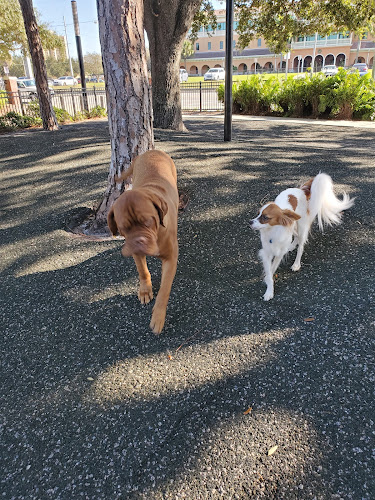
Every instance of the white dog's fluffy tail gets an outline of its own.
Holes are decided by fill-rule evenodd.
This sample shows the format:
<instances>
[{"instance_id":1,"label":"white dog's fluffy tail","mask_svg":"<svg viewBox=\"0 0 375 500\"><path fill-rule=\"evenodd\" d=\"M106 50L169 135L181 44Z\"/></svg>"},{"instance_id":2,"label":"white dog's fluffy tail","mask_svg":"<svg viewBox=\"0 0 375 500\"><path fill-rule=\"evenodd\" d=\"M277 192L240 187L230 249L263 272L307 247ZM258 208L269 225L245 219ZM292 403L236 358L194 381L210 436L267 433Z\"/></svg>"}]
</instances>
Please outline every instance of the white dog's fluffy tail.
<instances>
[{"instance_id":1,"label":"white dog's fluffy tail","mask_svg":"<svg viewBox=\"0 0 375 500\"><path fill-rule=\"evenodd\" d=\"M309 202L310 217L314 220L317 215L320 230L323 231L324 224L328 225L341 224L342 211L349 209L354 203L354 199L352 199L344 192L342 200L341 200L336 197L333 190L333 183L331 178L328 174L320 173L313 179L311 186L311 196Z\"/></svg>"}]
</instances>

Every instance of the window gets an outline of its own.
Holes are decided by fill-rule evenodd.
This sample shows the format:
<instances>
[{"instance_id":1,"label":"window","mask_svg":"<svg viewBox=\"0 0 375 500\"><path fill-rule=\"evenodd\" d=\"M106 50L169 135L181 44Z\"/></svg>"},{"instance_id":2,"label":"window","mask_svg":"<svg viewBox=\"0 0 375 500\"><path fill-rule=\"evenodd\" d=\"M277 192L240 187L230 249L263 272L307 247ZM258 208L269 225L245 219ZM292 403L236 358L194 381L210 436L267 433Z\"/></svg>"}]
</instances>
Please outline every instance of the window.
<instances>
[{"instance_id":1,"label":"window","mask_svg":"<svg viewBox=\"0 0 375 500\"><path fill-rule=\"evenodd\" d=\"M303 42L304 40L304 36L298 36L297 42L298 41L299 42Z\"/></svg>"},{"instance_id":2,"label":"window","mask_svg":"<svg viewBox=\"0 0 375 500\"><path fill-rule=\"evenodd\" d=\"M315 35L308 35L310 36L306 36L306 41L315 41Z\"/></svg>"},{"instance_id":3,"label":"window","mask_svg":"<svg viewBox=\"0 0 375 500\"><path fill-rule=\"evenodd\" d=\"M220 41L220 48L222 51L224 47L223 46L223 41Z\"/></svg>"},{"instance_id":4,"label":"window","mask_svg":"<svg viewBox=\"0 0 375 500\"><path fill-rule=\"evenodd\" d=\"M350 32L348 31L346 32L340 32L339 35L339 39L346 39L350 37Z\"/></svg>"},{"instance_id":5,"label":"window","mask_svg":"<svg viewBox=\"0 0 375 500\"><path fill-rule=\"evenodd\" d=\"M236 20L233 24L233 28L234 30L237 29L239 22L237 21Z\"/></svg>"},{"instance_id":6,"label":"window","mask_svg":"<svg viewBox=\"0 0 375 500\"><path fill-rule=\"evenodd\" d=\"M196 51L199 51L199 43L196 43Z\"/></svg>"},{"instance_id":7,"label":"window","mask_svg":"<svg viewBox=\"0 0 375 500\"><path fill-rule=\"evenodd\" d=\"M211 42L208 42L208 50L211 50Z\"/></svg>"},{"instance_id":8,"label":"window","mask_svg":"<svg viewBox=\"0 0 375 500\"><path fill-rule=\"evenodd\" d=\"M327 36L327 39L337 39L338 34L335 32Z\"/></svg>"},{"instance_id":9,"label":"window","mask_svg":"<svg viewBox=\"0 0 375 500\"><path fill-rule=\"evenodd\" d=\"M257 46L260 47L261 47L261 38L258 38L257 42Z\"/></svg>"},{"instance_id":10,"label":"window","mask_svg":"<svg viewBox=\"0 0 375 500\"><path fill-rule=\"evenodd\" d=\"M236 46L236 42L234 39L233 44L233 48L237 47Z\"/></svg>"},{"instance_id":11,"label":"window","mask_svg":"<svg viewBox=\"0 0 375 500\"><path fill-rule=\"evenodd\" d=\"M217 30L220 31L225 30L226 28L226 23L221 22L223 23L218 23L217 26Z\"/></svg>"}]
</instances>

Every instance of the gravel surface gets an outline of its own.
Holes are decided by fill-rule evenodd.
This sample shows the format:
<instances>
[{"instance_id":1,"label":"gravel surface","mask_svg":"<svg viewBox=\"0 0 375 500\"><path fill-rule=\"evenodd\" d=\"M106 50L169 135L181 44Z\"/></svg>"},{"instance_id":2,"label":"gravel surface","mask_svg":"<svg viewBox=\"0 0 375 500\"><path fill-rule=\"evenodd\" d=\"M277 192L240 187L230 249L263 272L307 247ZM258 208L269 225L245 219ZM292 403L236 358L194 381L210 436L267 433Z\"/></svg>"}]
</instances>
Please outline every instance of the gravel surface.
<instances>
[{"instance_id":1,"label":"gravel surface","mask_svg":"<svg viewBox=\"0 0 375 500\"><path fill-rule=\"evenodd\" d=\"M104 191L110 155L108 123L101 120L66 126L53 134L37 130L0 136L1 213L1 313L2 332L1 457L1 492L4 499L236 499L257 498L370 500L375 498L374 327L374 200L375 128L347 127L280 120L234 120L232 143L223 143L222 117L187 116L186 123L191 133L155 130L156 147L170 153L177 166L180 190L189 194L189 203L179 219L180 259L167 314L166 327L159 337L148 330L152 304L142 307L137 300L137 276L133 261L121 258L121 241L88 241L68 234L66 224L85 207L93 206ZM321 170L331 175L338 189L357 197L354 207L345 213L342 226L326 229L323 235L314 227L298 273L290 271L293 255L279 268L274 299L266 303L262 299L265 288L257 255L261 242L248 225L262 203L274 199L281 190L298 185ZM149 261L155 290L160 285L160 264L155 258Z\"/></svg>"}]
</instances>

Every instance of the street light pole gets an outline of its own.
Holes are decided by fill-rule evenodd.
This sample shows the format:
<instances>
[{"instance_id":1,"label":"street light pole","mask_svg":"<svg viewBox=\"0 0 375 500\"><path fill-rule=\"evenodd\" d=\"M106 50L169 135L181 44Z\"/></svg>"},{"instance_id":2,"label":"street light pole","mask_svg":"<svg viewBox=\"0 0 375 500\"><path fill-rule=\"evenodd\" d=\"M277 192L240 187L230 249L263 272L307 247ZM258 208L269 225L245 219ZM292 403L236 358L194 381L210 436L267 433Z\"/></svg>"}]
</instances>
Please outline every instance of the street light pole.
<instances>
[{"instance_id":1,"label":"street light pole","mask_svg":"<svg viewBox=\"0 0 375 500\"><path fill-rule=\"evenodd\" d=\"M78 16L77 5L76 0L71 0L72 9L74 26L76 39L77 51L80 69L81 83L83 99L84 104L84 108L88 111L88 104L86 88L86 80L85 75L83 58L81 41L79 25Z\"/></svg>"},{"instance_id":2,"label":"street light pole","mask_svg":"<svg viewBox=\"0 0 375 500\"><path fill-rule=\"evenodd\" d=\"M226 0L226 45L225 68L225 92L224 115L224 141L232 141L232 86L233 64L233 22L234 0Z\"/></svg>"},{"instance_id":3,"label":"street light pole","mask_svg":"<svg viewBox=\"0 0 375 500\"><path fill-rule=\"evenodd\" d=\"M67 52L68 57L70 65L70 69L72 78L74 78L74 74L72 64L69 48L69 46L67 34L66 24L65 20L65 16L63 16L64 27L65 31L65 40Z\"/></svg>"}]
</instances>

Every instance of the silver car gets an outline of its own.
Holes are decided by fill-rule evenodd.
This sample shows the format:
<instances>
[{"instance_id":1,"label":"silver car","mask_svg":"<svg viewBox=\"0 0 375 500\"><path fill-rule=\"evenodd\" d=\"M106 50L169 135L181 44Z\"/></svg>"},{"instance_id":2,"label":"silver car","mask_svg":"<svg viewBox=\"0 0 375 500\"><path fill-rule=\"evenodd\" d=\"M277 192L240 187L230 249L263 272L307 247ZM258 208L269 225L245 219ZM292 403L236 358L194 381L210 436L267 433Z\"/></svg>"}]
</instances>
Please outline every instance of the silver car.
<instances>
[{"instance_id":1,"label":"silver car","mask_svg":"<svg viewBox=\"0 0 375 500\"><path fill-rule=\"evenodd\" d=\"M338 70L338 69L336 65L326 65L322 68L322 72L323 72L325 76L333 76L337 74Z\"/></svg>"},{"instance_id":2,"label":"silver car","mask_svg":"<svg viewBox=\"0 0 375 500\"><path fill-rule=\"evenodd\" d=\"M34 79L26 78L20 78L18 79L17 80L17 86L19 90L25 97L30 97L28 98L35 99L37 96L37 91L36 84ZM49 86L50 94L52 95L54 94L54 90Z\"/></svg>"},{"instance_id":3,"label":"silver car","mask_svg":"<svg viewBox=\"0 0 375 500\"><path fill-rule=\"evenodd\" d=\"M204 77L204 81L213 80L224 80L225 78L225 69L223 68L211 68L205 73Z\"/></svg>"},{"instance_id":4,"label":"silver car","mask_svg":"<svg viewBox=\"0 0 375 500\"><path fill-rule=\"evenodd\" d=\"M352 65L351 71L353 72L357 70L359 71L360 76L362 76L366 75L368 71L368 67L366 63L357 63Z\"/></svg>"}]
</instances>

